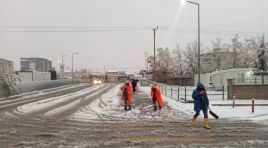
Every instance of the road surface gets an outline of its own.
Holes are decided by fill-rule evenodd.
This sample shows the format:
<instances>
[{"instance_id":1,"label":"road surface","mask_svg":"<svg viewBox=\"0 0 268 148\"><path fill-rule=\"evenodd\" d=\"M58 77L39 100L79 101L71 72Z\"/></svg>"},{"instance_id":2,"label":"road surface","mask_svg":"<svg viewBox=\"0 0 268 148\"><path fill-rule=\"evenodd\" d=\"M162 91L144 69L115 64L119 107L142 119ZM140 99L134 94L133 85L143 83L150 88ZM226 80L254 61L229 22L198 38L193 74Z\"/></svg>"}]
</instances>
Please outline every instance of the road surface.
<instances>
[{"instance_id":1,"label":"road surface","mask_svg":"<svg viewBox=\"0 0 268 148\"><path fill-rule=\"evenodd\" d=\"M146 148L151 147L223 147L227 146L232 147L268 147L268 127L264 125L252 123L248 121L241 121L221 119L219 120L210 120L210 126L213 128L209 130L202 128L202 121L201 116L196 127L192 127L190 123L191 115L172 109L165 105L161 111L154 112L149 99L149 95L141 91L134 94L133 99L133 111L125 112L122 107L117 112L120 116L106 114L95 112L98 118L90 120L76 120L80 117L74 117L74 114L80 111L86 112L91 109L87 106L98 99L101 105L109 105L101 101L104 94L115 88L116 84L104 84L96 86L82 86L57 92L31 98L23 101L18 99L8 103L0 103L0 143L1 147L20 147L24 148L35 147L42 148L101 147L117 148L118 147L142 147ZM125 119L124 116L130 116Z\"/></svg>"}]
</instances>

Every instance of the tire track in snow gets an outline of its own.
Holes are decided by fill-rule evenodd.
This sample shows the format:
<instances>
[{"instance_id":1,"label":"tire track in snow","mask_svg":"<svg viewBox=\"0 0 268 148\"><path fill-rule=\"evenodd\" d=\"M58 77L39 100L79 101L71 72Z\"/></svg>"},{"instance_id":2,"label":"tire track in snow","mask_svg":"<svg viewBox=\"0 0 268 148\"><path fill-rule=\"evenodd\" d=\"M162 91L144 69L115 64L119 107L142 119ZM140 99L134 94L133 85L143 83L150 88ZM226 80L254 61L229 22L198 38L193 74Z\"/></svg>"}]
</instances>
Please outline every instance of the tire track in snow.
<instances>
[{"instance_id":1,"label":"tire track in snow","mask_svg":"<svg viewBox=\"0 0 268 148\"><path fill-rule=\"evenodd\" d=\"M105 93L109 90L114 86L113 84L109 84L105 86L89 95L85 96L84 98L80 98L74 102L70 103L72 104L67 104L63 106L62 105L62 109L56 108L55 110L51 110L45 114L51 116L51 118L59 120L69 116L79 110L85 106L89 104Z\"/></svg>"},{"instance_id":2,"label":"tire track in snow","mask_svg":"<svg viewBox=\"0 0 268 148\"><path fill-rule=\"evenodd\" d=\"M92 87L88 89L83 91L83 90L79 92L76 92L72 94L68 94L58 98L58 99L57 99L53 101L58 101L56 100L60 101L54 104L50 105L49 105L46 107L42 109L35 111L29 114L32 116L37 116L41 114L43 114L51 110L53 110L57 108L61 108L59 107L67 105L77 100L82 99L86 97L91 94L96 92L103 88L105 88L105 85L103 85L101 86ZM63 99L65 96L68 97L72 98L70 99L68 99L61 101L59 99ZM84 93L81 95L75 96L79 93ZM50 102L50 104L52 103L54 102Z\"/></svg>"},{"instance_id":3,"label":"tire track in snow","mask_svg":"<svg viewBox=\"0 0 268 148\"><path fill-rule=\"evenodd\" d=\"M14 108L18 106L34 102L45 99L52 97L60 96L65 94L67 93L71 93L90 87L87 85L77 87L68 89L60 90L54 92L50 92L45 94L43 94L39 96L35 96L27 98L15 99L14 100L3 103L0 106L0 111L4 111L8 110L10 111Z\"/></svg>"}]
</instances>

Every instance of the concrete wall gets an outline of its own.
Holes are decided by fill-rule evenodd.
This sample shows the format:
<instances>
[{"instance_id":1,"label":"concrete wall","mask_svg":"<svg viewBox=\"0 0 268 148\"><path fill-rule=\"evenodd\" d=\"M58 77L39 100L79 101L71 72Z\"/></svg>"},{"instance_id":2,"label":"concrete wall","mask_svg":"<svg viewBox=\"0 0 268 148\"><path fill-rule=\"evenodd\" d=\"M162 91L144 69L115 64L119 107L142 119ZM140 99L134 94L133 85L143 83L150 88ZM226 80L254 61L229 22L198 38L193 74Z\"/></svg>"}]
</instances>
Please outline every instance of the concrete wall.
<instances>
[{"instance_id":1,"label":"concrete wall","mask_svg":"<svg viewBox=\"0 0 268 148\"><path fill-rule=\"evenodd\" d=\"M5 97L9 95L9 91L7 87L2 84L4 83L0 82L0 98L3 97Z\"/></svg>"},{"instance_id":2,"label":"concrete wall","mask_svg":"<svg viewBox=\"0 0 268 148\"><path fill-rule=\"evenodd\" d=\"M228 99L232 99L234 95L236 98L237 99L252 99L253 96L255 99L268 100L268 84L264 85L233 85L233 81L234 80L230 79L228 81Z\"/></svg>"},{"instance_id":3,"label":"concrete wall","mask_svg":"<svg viewBox=\"0 0 268 148\"><path fill-rule=\"evenodd\" d=\"M18 76L21 80L22 81L44 81L51 80L51 73L49 72L39 72L35 71L37 72L18 72Z\"/></svg>"},{"instance_id":4,"label":"concrete wall","mask_svg":"<svg viewBox=\"0 0 268 148\"><path fill-rule=\"evenodd\" d=\"M31 81L17 82L16 84L19 89L20 91L21 89L21 93L23 93L35 91L57 87L63 86L66 85L70 85L72 84L72 80L67 79L65 80L58 80L40 81ZM7 87L3 86L2 82L1 84L0 82L0 97L5 97L9 96L9 91ZM82 83L81 82L81 80L74 80L74 84Z\"/></svg>"},{"instance_id":5,"label":"concrete wall","mask_svg":"<svg viewBox=\"0 0 268 148\"><path fill-rule=\"evenodd\" d=\"M57 80L43 81L39 81L29 82L31 81L19 82L18 81L17 86L22 92L22 93L41 90L44 89L46 89L68 85L72 84L72 80L68 79L65 80ZM74 84L81 83L81 81L79 80L74 80Z\"/></svg>"}]
</instances>

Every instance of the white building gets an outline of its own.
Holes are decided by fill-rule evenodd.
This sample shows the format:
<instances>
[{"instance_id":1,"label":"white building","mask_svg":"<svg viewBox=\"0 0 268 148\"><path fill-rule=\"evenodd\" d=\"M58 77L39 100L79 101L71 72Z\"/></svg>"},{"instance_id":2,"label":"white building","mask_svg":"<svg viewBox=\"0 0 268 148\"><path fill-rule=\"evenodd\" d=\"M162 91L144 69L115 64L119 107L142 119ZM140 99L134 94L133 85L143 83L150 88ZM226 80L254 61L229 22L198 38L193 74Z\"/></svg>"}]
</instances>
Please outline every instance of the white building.
<instances>
[{"instance_id":1,"label":"white building","mask_svg":"<svg viewBox=\"0 0 268 148\"><path fill-rule=\"evenodd\" d=\"M242 78L250 77L252 69L250 68L237 68L235 69L221 70L210 73L205 73L200 75L200 80L206 88L218 90L222 90L224 85L224 90L227 91L227 79ZM198 80L198 76L196 73L195 75L195 84L196 84Z\"/></svg>"}]
</instances>

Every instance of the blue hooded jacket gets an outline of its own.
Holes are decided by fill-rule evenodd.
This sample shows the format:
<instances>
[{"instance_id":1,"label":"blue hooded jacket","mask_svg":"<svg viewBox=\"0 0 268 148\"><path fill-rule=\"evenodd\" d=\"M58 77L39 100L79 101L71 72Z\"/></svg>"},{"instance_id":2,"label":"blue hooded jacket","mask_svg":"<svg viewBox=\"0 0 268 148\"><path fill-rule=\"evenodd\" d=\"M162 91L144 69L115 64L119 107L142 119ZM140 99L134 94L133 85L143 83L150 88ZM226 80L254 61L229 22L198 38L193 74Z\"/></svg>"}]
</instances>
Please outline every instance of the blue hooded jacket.
<instances>
[{"instance_id":1,"label":"blue hooded jacket","mask_svg":"<svg viewBox=\"0 0 268 148\"><path fill-rule=\"evenodd\" d=\"M198 95L199 92L203 90L205 91L205 89L204 85L202 83L198 82L197 84L197 88L193 91L192 96L192 97L194 100L194 109L196 112L200 112L201 109L203 109L207 110L209 105L209 102L206 92L205 93L205 95L201 97L201 96Z\"/></svg>"}]
</instances>

